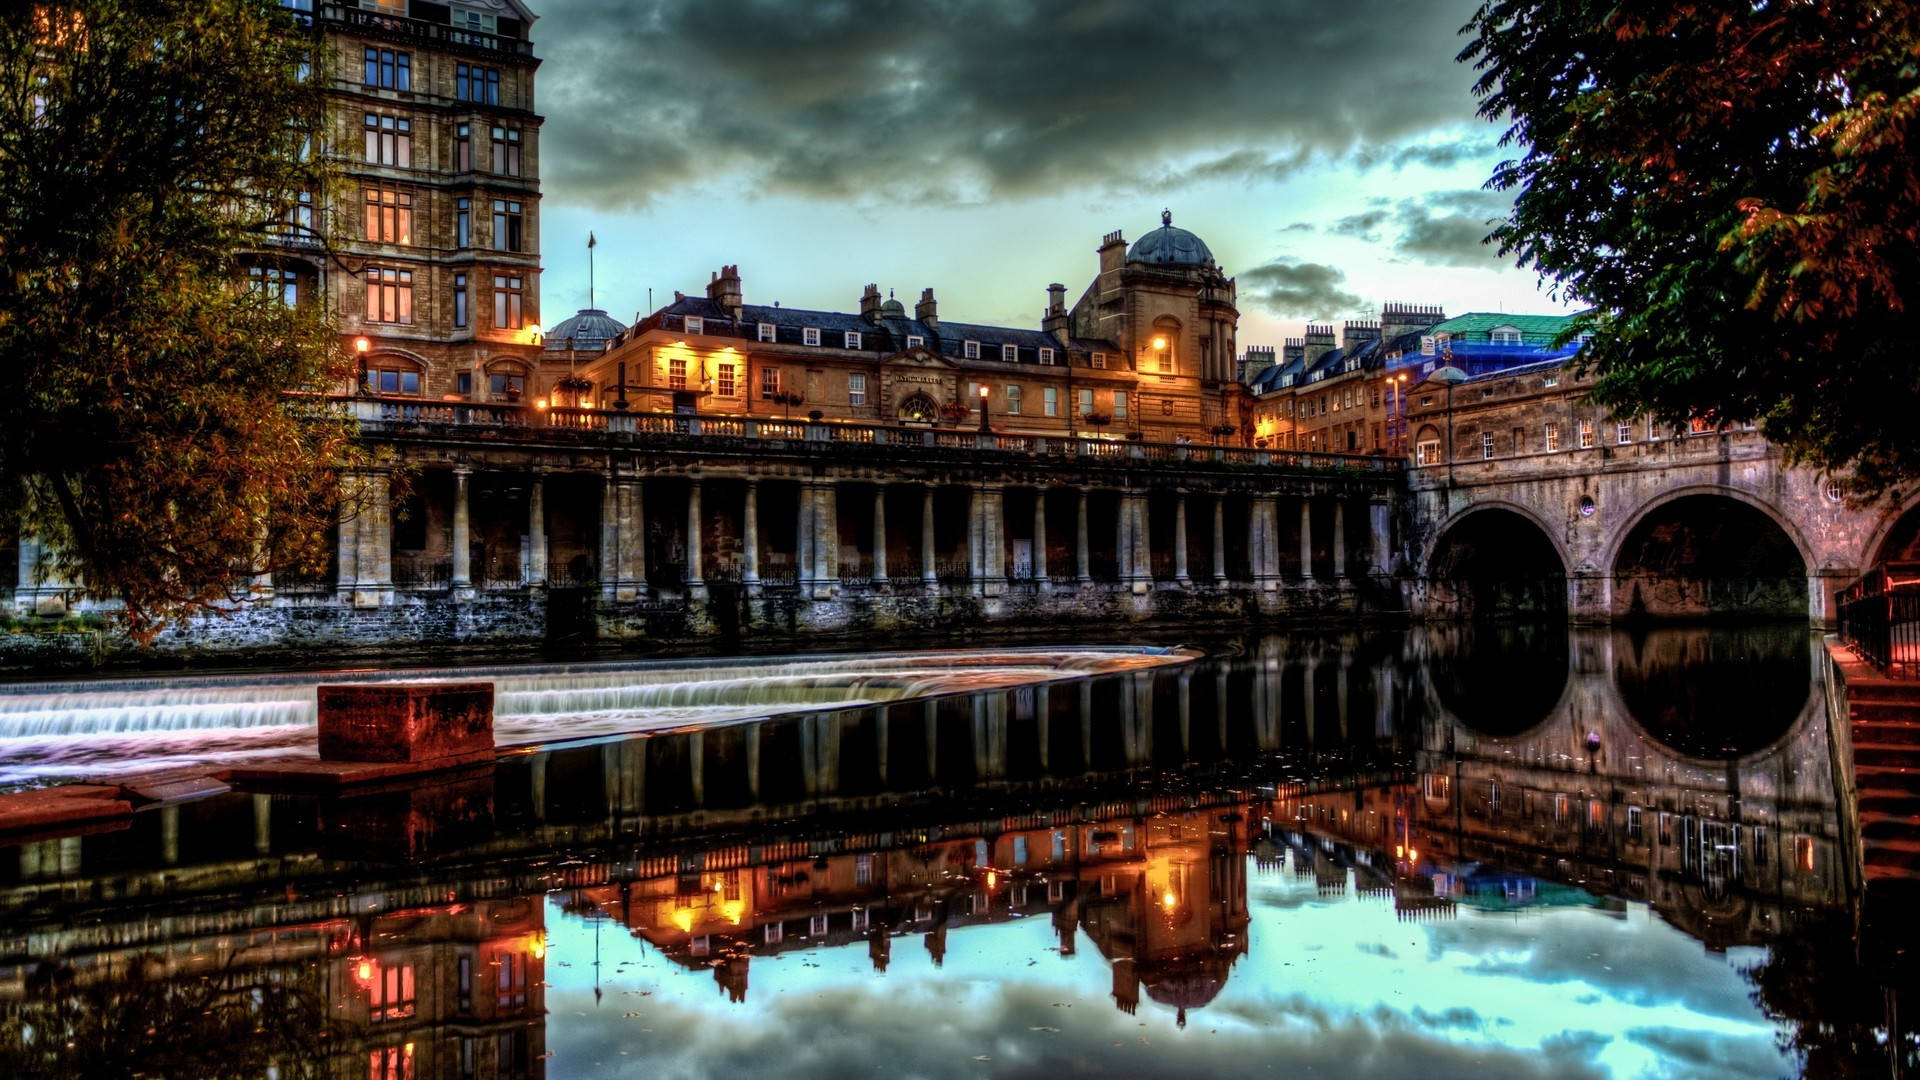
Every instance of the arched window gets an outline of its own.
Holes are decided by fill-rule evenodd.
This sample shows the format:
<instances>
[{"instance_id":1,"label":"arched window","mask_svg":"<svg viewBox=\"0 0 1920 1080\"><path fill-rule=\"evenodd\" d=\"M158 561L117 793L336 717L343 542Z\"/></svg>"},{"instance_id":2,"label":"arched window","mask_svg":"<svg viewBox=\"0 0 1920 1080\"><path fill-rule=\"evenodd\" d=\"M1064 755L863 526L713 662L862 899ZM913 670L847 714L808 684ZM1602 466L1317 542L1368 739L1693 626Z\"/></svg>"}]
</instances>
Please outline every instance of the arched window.
<instances>
[{"instance_id":1,"label":"arched window","mask_svg":"<svg viewBox=\"0 0 1920 1080\"><path fill-rule=\"evenodd\" d=\"M901 402L898 411L898 418L903 421L926 423L931 423L940 416L939 407L932 397L923 392L915 392Z\"/></svg>"},{"instance_id":2,"label":"arched window","mask_svg":"<svg viewBox=\"0 0 1920 1080\"><path fill-rule=\"evenodd\" d=\"M488 401L517 403L526 396L528 389L528 370L525 364L513 359L497 359L486 365L486 383L485 390Z\"/></svg>"},{"instance_id":3,"label":"arched window","mask_svg":"<svg viewBox=\"0 0 1920 1080\"><path fill-rule=\"evenodd\" d=\"M419 396L424 392L425 374L421 364L408 357L392 354L372 354L367 357L365 379L367 390L372 393L405 396Z\"/></svg>"},{"instance_id":4,"label":"arched window","mask_svg":"<svg viewBox=\"0 0 1920 1080\"><path fill-rule=\"evenodd\" d=\"M1425 425L1415 434L1414 445L1415 465L1420 466L1438 465L1443 462L1441 434L1437 428L1431 425Z\"/></svg>"}]
</instances>

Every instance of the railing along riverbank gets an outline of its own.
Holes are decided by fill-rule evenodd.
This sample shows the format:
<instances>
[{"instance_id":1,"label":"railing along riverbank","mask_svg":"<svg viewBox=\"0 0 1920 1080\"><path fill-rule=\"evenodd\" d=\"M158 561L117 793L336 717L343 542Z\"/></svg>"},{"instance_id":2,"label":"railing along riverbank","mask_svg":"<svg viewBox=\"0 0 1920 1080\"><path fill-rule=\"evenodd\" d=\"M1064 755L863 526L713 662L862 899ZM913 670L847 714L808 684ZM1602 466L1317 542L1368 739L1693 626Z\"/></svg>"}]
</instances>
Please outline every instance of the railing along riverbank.
<instances>
[{"instance_id":1,"label":"railing along riverbank","mask_svg":"<svg viewBox=\"0 0 1920 1080\"><path fill-rule=\"evenodd\" d=\"M1890 563L1877 566L1836 595L1839 638L1863 660L1889 677L1920 678L1920 563Z\"/></svg>"},{"instance_id":2,"label":"railing along riverbank","mask_svg":"<svg viewBox=\"0 0 1920 1080\"><path fill-rule=\"evenodd\" d=\"M487 430L548 430L598 434L743 440L788 443L816 443L968 450L1055 458L1156 462L1200 462L1306 470L1350 470L1390 476L1405 472L1405 461L1391 456L1319 453L1067 435L1042 435L910 425L892 425L776 417L639 412L362 395L336 397L338 406L362 423L436 424Z\"/></svg>"}]
</instances>

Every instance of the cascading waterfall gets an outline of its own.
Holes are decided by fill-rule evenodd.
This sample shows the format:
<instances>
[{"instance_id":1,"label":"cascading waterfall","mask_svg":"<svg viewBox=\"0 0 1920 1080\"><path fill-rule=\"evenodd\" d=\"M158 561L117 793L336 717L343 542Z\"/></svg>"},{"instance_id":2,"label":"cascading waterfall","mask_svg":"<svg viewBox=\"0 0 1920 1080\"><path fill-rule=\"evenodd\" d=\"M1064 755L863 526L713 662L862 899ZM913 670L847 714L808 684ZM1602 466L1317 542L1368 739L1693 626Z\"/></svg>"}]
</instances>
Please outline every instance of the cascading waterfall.
<instances>
[{"instance_id":1,"label":"cascading waterfall","mask_svg":"<svg viewBox=\"0 0 1920 1080\"><path fill-rule=\"evenodd\" d=\"M832 706L856 707L942 693L987 689L1168 662L1166 650L1112 647L1070 650L975 650L795 658L498 667L26 684L0 688L0 785L178 767L228 764L264 758L315 756L316 685L340 682L491 681L495 687L495 738L498 745L515 745L730 722Z\"/></svg>"}]
</instances>

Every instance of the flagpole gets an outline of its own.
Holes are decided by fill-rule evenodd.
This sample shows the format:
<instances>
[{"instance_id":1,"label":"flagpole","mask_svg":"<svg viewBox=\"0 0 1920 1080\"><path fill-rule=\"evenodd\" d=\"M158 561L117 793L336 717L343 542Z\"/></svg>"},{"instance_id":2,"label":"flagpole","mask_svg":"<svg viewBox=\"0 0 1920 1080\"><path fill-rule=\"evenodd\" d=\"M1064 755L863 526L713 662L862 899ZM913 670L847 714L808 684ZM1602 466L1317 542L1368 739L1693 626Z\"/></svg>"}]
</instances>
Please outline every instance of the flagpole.
<instances>
[{"instance_id":1,"label":"flagpole","mask_svg":"<svg viewBox=\"0 0 1920 1080\"><path fill-rule=\"evenodd\" d=\"M597 242L592 232L590 230L588 246L589 264L589 308L593 310L595 306L594 299L595 286L594 269L594 249Z\"/></svg>"}]
</instances>

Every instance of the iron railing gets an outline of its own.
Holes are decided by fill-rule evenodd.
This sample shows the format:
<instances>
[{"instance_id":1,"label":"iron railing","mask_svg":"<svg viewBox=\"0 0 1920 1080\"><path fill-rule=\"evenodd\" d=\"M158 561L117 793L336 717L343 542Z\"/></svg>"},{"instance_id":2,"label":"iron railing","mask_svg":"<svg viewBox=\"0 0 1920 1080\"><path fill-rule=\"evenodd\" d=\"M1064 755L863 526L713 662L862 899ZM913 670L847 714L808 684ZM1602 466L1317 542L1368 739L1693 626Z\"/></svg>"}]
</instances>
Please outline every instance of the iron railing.
<instances>
[{"instance_id":1,"label":"iron railing","mask_svg":"<svg viewBox=\"0 0 1920 1080\"><path fill-rule=\"evenodd\" d=\"M1839 638L1863 660L1890 677L1920 678L1920 563L1891 563L1879 565L1836 595Z\"/></svg>"}]
</instances>

